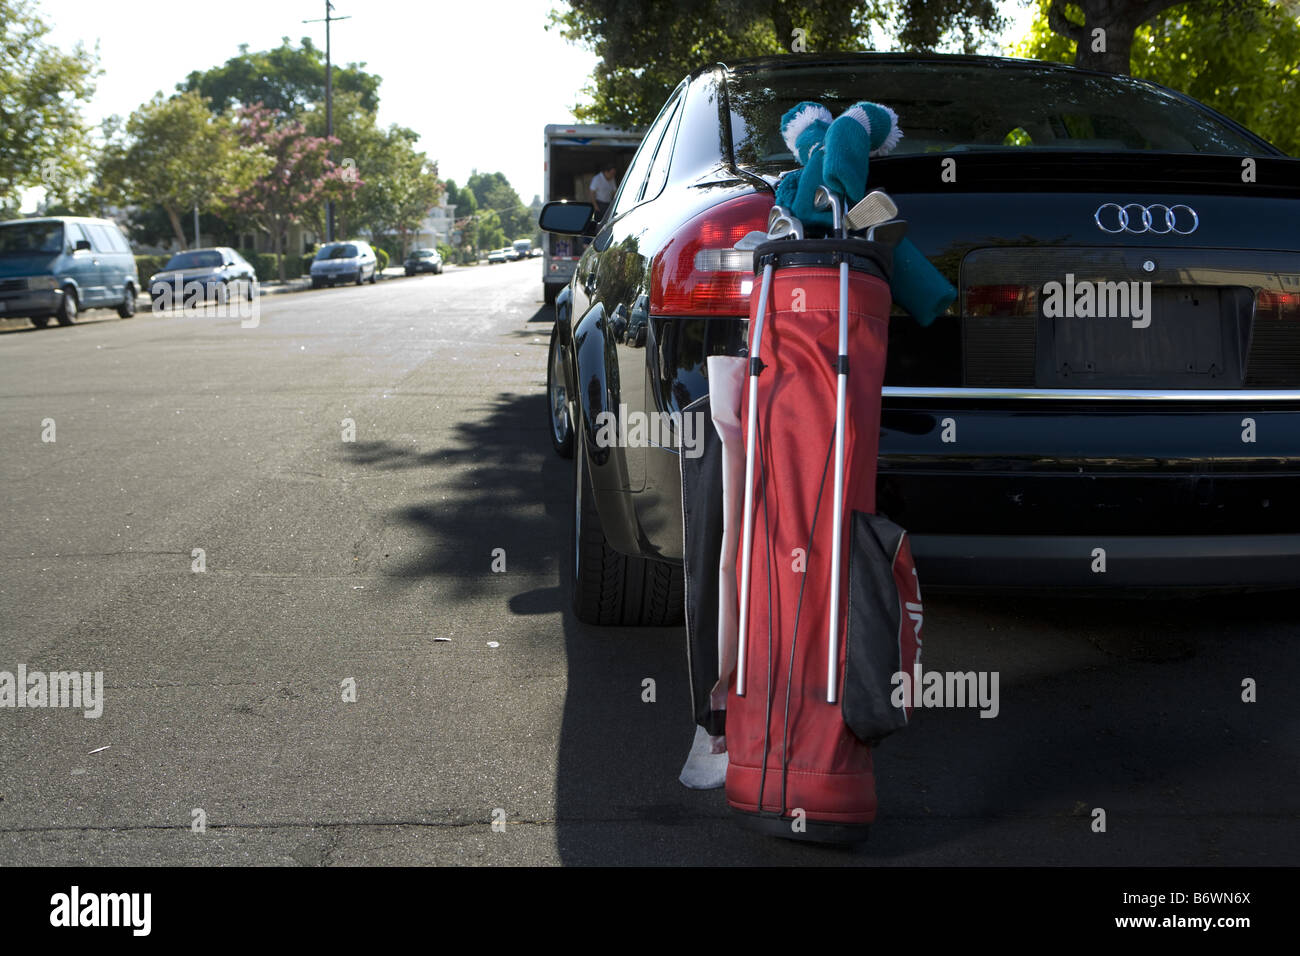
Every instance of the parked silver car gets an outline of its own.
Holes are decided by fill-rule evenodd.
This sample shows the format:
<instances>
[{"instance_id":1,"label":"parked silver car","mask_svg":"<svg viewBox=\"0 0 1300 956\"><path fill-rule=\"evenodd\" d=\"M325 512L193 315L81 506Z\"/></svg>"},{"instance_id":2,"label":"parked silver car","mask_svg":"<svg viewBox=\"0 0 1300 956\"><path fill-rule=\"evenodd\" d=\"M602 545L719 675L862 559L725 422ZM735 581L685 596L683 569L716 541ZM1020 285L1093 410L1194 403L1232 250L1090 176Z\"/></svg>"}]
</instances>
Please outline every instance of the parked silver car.
<instances>
[{"instance_id":1,"label":"parked silver car","mask_svg":"<svg viewBox=\"0 0 1300 956\"><path fill-rule=\"evenodd\" d=\"M377 273L377 257L369 243L362 240L352 240L344 242L334 242L323 245L312 261L310 275L313 288L347 282L359 285L367 281L375 283Z\"/></svg>"}]
</instances>

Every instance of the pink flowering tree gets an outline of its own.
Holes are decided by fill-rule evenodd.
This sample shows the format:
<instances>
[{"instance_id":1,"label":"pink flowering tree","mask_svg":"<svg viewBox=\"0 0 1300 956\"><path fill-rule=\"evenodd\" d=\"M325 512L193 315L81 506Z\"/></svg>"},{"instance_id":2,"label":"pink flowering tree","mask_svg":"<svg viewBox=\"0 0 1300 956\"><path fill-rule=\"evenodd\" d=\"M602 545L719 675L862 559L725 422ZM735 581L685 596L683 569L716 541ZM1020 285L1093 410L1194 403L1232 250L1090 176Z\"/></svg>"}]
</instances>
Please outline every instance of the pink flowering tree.
<instances>
[{"instance_id":1,"label":"pink flowering tree","mask_svg":"<svg viewBox=\"0 0 1300 956\"><path fill-rule=\"evenodd\" d=\"M239 128L242 141L251 148L259 148L273 160L270 169L237 195L231 206L239 216L274 239L279 277L283 281L286 276L283 254L290 227L296 223L320 224L322 206L326 201L350 198L362 184L355 170L332 162L328 152L340 142L336 139L309 135L302 123L258 104L239 110Z\"/></svg>"}]
</instances>

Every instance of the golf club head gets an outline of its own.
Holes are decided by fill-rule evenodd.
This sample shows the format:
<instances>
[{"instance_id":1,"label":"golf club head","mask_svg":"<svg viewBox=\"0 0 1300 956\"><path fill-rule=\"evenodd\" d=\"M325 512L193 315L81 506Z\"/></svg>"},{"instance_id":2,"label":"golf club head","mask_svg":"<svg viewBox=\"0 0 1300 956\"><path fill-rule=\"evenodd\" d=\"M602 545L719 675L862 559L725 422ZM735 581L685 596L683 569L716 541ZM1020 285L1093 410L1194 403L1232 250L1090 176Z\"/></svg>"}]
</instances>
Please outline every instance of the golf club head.
<instances>
[{"instance_id":1,"label":"golf club head","mask_svg":"<svg viewBox=\"0 0 1300 956\"><path fill-rule=\"evenodd\" d=\"M867 232L866 238L870 241L875 241L894 248L906 234L908 226L907 220L896 219L885 222L879 223L870 227Z\"/></svg>"},{"instance_id":2,"label":"golf club head","mask_svg":"<svg viewBox=\"0 0 1300 956\"><path fill-rule=\"evenodd\" d=\"M769 240L788 238L803 239L802 223L796 216L788 214L771 217L769 221L769 228L765 238Z\"/></svg>"},{"instance_id":3,"label":"golf club head","mask_svg":"<svg viewBox=\"0 0 1300 956\"><path fill-rule=\"evenodd\" d=\"M779 218L793 218L792 214L788 208L780 205L773 205L769 213L768 222L769 233L773 225Z\"/></svg>"},{"instance_id":4,"label":"golf club head","mask_svg":"<svg viewBox=\"0 0 1300 956\"><path fill-rule=\"evenodd\" d=\"M845 217L848 227L852 231L861 230L890 220L897 216L898 210L891 198L883 190L875 190L868 194L849 211Z\"/></svg>"},{"instance_id":5,"label":"golf club head","mask_svg":"<svg viewBox=\"0 0 1300 956\"><path fill-rule=\"evenodd\" d=\"M762 243L769 240L769 233L761 231L751 231L735 244L733 248L737 250L747 251L755 248Z\"/></svg>"},{"instance_id":6,"label":"golf club head","mask_svg":"<svg viewBox=\"0 0 1300 956\"><path fill-rule=\"evenodd\" d=\"M825 185L818 187L814 195L814 206L818 209L830 209L832 216L833 231L836 236L841 238L845 236L843 201L838 195L831 192Z\"/></svg>"}]
</instances>

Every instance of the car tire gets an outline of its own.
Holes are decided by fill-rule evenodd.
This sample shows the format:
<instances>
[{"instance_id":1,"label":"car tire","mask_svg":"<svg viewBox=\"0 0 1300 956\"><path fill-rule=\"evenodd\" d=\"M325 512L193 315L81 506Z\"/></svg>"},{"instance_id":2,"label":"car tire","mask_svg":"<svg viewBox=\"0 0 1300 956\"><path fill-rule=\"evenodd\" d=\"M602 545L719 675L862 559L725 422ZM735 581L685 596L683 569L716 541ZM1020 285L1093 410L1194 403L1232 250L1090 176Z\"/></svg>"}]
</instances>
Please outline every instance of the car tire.
<instances>
[{"instance_id":1,"label":"car tire","mask_svg":"<svg viewBox=\"0 0 1300 956\"><path fill-rule=\"evenodd\" d=\"M626 556L610 548L603 533L585 467L586 451L579 446L574 457L574 519L572 523L572 607L577 618L584 623L605 626L674 626L684 623L684 577L682 568L651 559Z\"/></svg>"},{"instance_id":2,"label":"car tire","mask_svg":"<svg viewBox=\"0 0 1300 956\"><path fill-rule=\"evenodd\" d=\"M63 326L70 326L74 324L79 313L79 307L75 290L71 287L66 287L63 291L63 295L56 317L59 324Z\"/></svg>"},{"instance_id":3,"label":"car tire","mask_svg":"<svg viewBox=\"0 0 1300 956\"><path fill-rule=\"evenodd\" d=\"M359 268L357 277L355 281L355 286L362 286L364 283L363 272Z\"/></svg>"},{"instance_id":4,"label":"car tire","mask_svg":"<svg viewBox=\"0 0 1300 956\"><path fill-rule=\"evenodd\" d=\"M133 286L127 284L124 294L123 302L118 306L118 314L120 318L127 319L132 317L136 314L137 306L137 296Z\"/></svg>"},{"instance_id":5,"label":"car tire","mask_svg":"<svg viewBox=\"0 0 1300 956\"><path fill-rule=\"evenodd\" d=\"M51 320L52 316L45 315L47 316L31 316L30 320L35 328L40 329L46 328Z\"/></svg>"},{"instance_id":6,"label":"car tire","mask_svg":"<svg viewBox=\"0 0 1300 956\"><path fill-rule=\"evenodd\" d=\"M311 282L311 289L318 289L322 287L323 283L322 281L312 277Z\"/></svg>"},{"instance_id":7,"label":"car tire","mask_svg":"<svg viewBox=\"0 0 1300 956\"><path fill-rule=\"evenodd\" d=\"M377 266L372 272L371 276L369 280L370 284L375 284L377 280Z\"/></svg>"},{"instance_id":8,"label":"car tire","mask_svg":"<svg viewBox=\"0 0 1300 956\"><path fill-rule=\"evenodd\" d=\"M547 424L554 450L562 458L572 458L574 454L574 433L567 403L567 377L564 359L564 351L560 343L560 325L557 321L552 330L548 353L547 376L547 399L548 415Z\"/></svg>"}]
</instances>

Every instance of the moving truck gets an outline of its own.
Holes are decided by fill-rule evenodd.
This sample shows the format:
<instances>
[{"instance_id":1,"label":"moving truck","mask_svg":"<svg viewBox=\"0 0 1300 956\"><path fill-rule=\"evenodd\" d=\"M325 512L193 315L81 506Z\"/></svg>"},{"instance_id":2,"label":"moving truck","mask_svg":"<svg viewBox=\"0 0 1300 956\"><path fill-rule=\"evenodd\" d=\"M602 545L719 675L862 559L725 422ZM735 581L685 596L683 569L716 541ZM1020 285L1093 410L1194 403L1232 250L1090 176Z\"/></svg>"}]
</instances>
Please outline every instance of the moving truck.
<instances>
[{"instance_id":1,"label":"moving truck","mask_svg":"<svg viewBox=\"0 0 1300 956\"><path fill-rule=\"evenodd\" d=\"M641 141L644 131L599 124L574 125L550 124L544 130L544 201L567 200L590 202L589 182L604 166L613 165L618 168L620 180ZM552 305L557 294L571 279L576 263L585 247L583 238L543 233L543 277L545 302Z\"/></svg>"}]
</instances>

